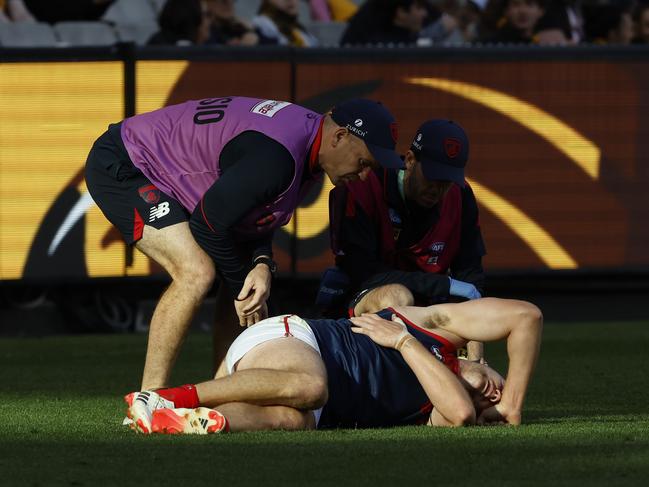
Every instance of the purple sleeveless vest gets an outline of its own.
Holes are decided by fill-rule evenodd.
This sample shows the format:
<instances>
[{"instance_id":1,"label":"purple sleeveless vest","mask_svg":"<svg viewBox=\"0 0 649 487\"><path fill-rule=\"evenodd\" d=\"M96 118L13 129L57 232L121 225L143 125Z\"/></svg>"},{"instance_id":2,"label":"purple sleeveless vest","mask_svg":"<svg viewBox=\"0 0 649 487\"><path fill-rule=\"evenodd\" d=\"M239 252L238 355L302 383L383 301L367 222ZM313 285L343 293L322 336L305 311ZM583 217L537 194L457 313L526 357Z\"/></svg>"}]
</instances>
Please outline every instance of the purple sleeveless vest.
<instances>
[{"instance_id":1,"label":"purple sleeveless vest","mask_svg":"<svg viewBox=\"0 0 649 487\"><path fill-rule=\"evenodd\" d=\"M323 116L307 109L287 102L240 97L225 97L190 101L125 119L122 124L121 135L125 146L134 165L162 191L178 200L191 213L204 194L221 175L219 164L222 149L233 138L245 131L257 131L281 143L293 157L295 164L294 178L287 190L263 207L257 208L244 217L234 230L240 237L254 238L288 223L301 198L305 195L310 186L300 188L306 158L317 133Z\"/></svg>"}]
</instances>

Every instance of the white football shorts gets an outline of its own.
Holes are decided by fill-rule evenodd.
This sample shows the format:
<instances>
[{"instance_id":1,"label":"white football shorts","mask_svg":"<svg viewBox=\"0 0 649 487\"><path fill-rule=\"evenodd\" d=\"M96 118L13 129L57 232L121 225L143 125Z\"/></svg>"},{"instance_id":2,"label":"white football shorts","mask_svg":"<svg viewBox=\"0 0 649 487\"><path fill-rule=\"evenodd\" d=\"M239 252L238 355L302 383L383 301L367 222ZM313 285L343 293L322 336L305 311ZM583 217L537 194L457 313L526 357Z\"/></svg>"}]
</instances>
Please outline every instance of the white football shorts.
<instances>
[{"instance_id":1,"label":"white football shorts","mask_svg":"<svg viewBox=\"0 0 649 487\"><path fill-rule=\"evenodd\" d=\"M302 341L311 347L321 356L320 350L315 336L312 330L306 321L295 315L281 315L268 318L248 328L237 337L228 350L225 361L228 374L232 374L236 369L238 362L254 347L270 340L291 336ZM314 415L316 424L318 424L322 408L312 411Z\"/></svg>"}]
</instances>

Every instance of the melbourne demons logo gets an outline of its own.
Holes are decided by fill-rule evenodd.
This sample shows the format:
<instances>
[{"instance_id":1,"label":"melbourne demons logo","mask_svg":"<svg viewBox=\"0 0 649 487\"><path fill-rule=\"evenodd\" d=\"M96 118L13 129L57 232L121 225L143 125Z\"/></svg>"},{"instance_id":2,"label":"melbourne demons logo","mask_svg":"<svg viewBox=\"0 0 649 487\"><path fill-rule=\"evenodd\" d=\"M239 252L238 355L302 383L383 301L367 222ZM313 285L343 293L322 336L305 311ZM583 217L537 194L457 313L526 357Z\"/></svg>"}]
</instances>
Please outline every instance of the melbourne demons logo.
<instances>
[{"instance_id":1,"label":"melbourne demons logo","mask_svg":"<svg viewBox=\"0 0 649 487\"><path fill-rule=\"evenodd\" d=\"M454 138L445 138L444 141L444 147L446 155L450 158L455 158L458 156L462 149L460 141Z\"/></svg>"},{"instance_id":2,"label":"melbourne demons logo","mask_svg":"<svg viewBox=\"0 0 649 487\"><path fill-rule=\"evenodd\" d=\"M152 185L146 185L139 188L138 189L139 194L142 199L147 203L151 204L155 204L159 201L160 197L160 190L156 186Z\"/></svg>"}]
</instances>

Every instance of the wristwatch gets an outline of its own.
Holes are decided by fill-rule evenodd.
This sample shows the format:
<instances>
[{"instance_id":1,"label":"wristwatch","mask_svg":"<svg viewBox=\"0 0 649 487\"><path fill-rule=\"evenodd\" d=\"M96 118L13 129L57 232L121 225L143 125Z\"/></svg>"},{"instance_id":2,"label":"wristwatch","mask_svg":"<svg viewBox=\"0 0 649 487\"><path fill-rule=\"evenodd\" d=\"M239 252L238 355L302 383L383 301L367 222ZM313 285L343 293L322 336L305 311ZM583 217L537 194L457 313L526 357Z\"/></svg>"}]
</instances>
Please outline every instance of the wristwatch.
<instances>
[{"instance_id":1,"label":"wristwatch","mask_svg":"<svg viewBox=\"0 0 649 487\"><path fill-rule=\"evenodd\" d=\"M265 256L260 256L253 260L253 267L259 264L265 264L269 269L272 276L274 276L277 270L277 266L276 262L269 257Z\"/></svg>"}]
</instances>

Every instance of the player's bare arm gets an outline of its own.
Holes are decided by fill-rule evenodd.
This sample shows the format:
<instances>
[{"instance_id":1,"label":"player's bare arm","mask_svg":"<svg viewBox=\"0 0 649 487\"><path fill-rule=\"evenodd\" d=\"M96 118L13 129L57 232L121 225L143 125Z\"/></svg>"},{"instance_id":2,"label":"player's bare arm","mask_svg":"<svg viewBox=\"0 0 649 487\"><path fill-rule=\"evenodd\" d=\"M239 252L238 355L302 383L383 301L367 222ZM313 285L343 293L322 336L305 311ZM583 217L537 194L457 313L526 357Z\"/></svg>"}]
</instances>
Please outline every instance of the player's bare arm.
<instances>
[{"instance_id":1,"label":"player's bare arm","mask_svg":"<svg viewBox=\"0 0 649 487\"><path fill-rule=\"evenodd\" d=\"M536 363L540 348L543 318L541 311L535 305L523 301L487 298L479 300L455 304L434 305L427 308L404 307L397 310L418 325L433 329L455 343L468 340L491 341L506 339L509 358L509 366L507 376L500 403L482 413L478 419L478 423L505 422L511 424L520 424L523 403L532 372Z\"/></svg>"},{"instance_id":2,"label":"player's bare arm","mask_svg":"<svg viewBox=\"0 0 649 487\"><path fill-rule=\"evenodd\" d=\"M395 349L401 353L404 359L416 376L434 407L435 413L431 415L429 425L438 426L461 426L475 423L476 415L471 399L463 386L457 378L444 364L440 362L419 342L408 332L404 324L398 321L387 321L374 314L367 314L360 317L350 318L356 328L351 328L354 332L366 335L379 345Z\"/></svg>"}]
</instances>

